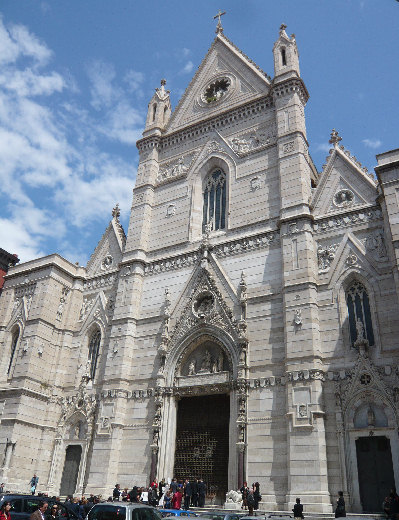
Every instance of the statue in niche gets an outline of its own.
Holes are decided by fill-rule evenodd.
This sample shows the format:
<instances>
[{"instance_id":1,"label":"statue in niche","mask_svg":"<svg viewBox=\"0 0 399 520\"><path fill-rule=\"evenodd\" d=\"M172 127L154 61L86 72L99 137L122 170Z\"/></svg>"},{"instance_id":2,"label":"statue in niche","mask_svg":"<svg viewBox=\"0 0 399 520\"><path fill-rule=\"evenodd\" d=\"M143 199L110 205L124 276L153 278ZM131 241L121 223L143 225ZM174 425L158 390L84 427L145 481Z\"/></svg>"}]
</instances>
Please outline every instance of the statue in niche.
<instances>
[{"instance_id":1,"label":"statue in niche","mask_svg":"<svg viewBox=\"0 0 399 520\"><path fill-rule=\"evenodd\" d=\"M307 409L306 405L300 405L298 411L299 417L303 418L307 417Z\"/></svg>"},{"instance_id":2,"label":"statue in niche","mask_svg":"<svg viewBox=\"0 0 399 520\"><path fill-rule=\"evenodd\" d=\"M212 361L210 352L208 351L210 350L206 350L203 358L201 368L201 372L205 372L210 373L211 371L211 365Z\"/></svg>"},{"instance_id":3,"label":"statue in niche","mask_svg":"<svg viewBox=\"0 0 399 520\"><path fill-rule=\"evenodd\" d=\"M188 369L188 375L195 375L196 373L196 361L193 359L190 363Z\"/></svg>"},{"instance_id":4,"label":"statue in niche","mask_svg":"<svg viewBox=\"0 0 399 520\"><path fill-rule=\"evenodd\" d=\"M370 427L375 427L376 423L376 421L375 414L373 409L370 404L367 413L367 425Z\"/></svg>"},{"instance_id":5,"label":"statue in niche","mask_svg":"<svg viewBox=\"0 0 399 520\"><path fill-rule=\"evenodd\" d=\"M357 340L358 341L363 340L365 339L364 334L364 327L362 321L358 318L356 321Z\"/></svg>"},{"instance_id":6,"label":"statue in niche","mask_svg":"<svg viewBox=\"0 0 399 520\"><path fill-rule=\"evenodd\" d=\"M198 317L204 317L211 312L214 302L213 296L209 294L206 294L199 297L194 304L194 310Z\"/></svg>"}]
</instances>

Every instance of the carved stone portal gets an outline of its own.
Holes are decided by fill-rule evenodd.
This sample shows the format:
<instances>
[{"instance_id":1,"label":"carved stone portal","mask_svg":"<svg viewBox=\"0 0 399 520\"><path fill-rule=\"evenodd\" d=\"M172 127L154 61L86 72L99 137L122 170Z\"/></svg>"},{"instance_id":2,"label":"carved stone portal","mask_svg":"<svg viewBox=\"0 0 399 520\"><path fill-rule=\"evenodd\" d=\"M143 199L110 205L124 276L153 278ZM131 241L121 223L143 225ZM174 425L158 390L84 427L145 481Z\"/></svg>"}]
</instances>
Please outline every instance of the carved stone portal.
<instances>
[{"instance_id":1,"label":"carved stone portal","mask_svg":"<svg viewBox=\"0 0 399 520\"><path fill-rule=\"evenodd\" d=\"M221 347L215 344L210 341L206 341L193 351L187 354L186 358L182 362L180 375L185 376L191 376L199 374L209 374L216 373L228 370L228 363L225 355Z\"/></svg>"}]
</instances>

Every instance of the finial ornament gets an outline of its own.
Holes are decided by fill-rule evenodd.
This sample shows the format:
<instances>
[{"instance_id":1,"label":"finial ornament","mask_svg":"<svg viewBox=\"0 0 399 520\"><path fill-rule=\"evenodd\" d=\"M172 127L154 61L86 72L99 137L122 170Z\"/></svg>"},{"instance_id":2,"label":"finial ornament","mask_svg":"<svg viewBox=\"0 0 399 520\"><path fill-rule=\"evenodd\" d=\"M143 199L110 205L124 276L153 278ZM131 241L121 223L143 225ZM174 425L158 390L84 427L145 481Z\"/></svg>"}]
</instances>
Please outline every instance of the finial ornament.
<instances>
[{"instance_id":1,"label":"finial ornament","mask_svg":"<svg viewBox=\"0 0 399 520\"><path fill-rule=\"evenodd\" d=\"M218 21L216 29L216 34L221 33L223 32L223 28L221 24L221 16L222 16L227 13L225 11L221 12L220 8L218 14L213 17L214 19L218 18Z\"/></svg>"},{"instance_id":2,"label":"finial ornament","mask_svg":"<svg viewBox=\"0 0 399 520\"><path fill-rule=\"evenodd\" d=\"M119 220L120 214L120 210L118 202L114 208L113 207L112 213L112 217L117 220Z\"/></svg>"},{"instance_id":3,"label":"finial ornament","mask_svg":"<svg viewBox=\"0 0 399 520\"><path fill-rule=\"evenodd\" d=\"M331 137L330 138L329 143L334 145L335 146L343 139L339 136L338 131L337 132L334 128L331 133Z\"/></svg>"},{"instance_id":4,"label":"finial ornament","mask_svg":"<svg viewBox=\"0 0 399 520\"><path fill-rule=\"evenodd\" d=\"M285 30L287 27L287 25L283 23L282 23L280 27L280 31L285 31Z\"/></svg>"}]
</instances>

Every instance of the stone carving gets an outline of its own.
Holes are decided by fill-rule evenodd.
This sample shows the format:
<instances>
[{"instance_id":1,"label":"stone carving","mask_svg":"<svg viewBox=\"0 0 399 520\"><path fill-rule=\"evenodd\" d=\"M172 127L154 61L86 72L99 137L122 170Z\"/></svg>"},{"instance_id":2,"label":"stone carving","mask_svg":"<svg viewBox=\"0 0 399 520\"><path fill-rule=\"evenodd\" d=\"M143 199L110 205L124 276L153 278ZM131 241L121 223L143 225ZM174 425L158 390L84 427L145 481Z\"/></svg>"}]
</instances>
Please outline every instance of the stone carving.
<instances>
[{"instance_id":1,"label":"stone carving","mask_svg":"<svg viewBox=\"0 0 399 520\"><path fill-rule=\"evenodd\" d=\"M376 423L376 419L374 411L371 405L370 404L367 413L367 425L370 427L375 427Z\"/></svg>"},{"instance_id":2,"label":"stone carving","mask_svg":"<svg viewBox=\"0 0 399 520\"><path fill-rule=\"evenodd\" d=\"M302 310L298 309L294 311L294 320L293 318L294 325L297 329L298 328L302 326L302 320L301 311Z\"/></svg>"},{"instance_id":3,"label":"stone carving","mask_svg":"<svg viewBox=\"0 0 399 520\"><path fill-rule=\"evenodd\" d=\"M70 291L68 287L63 287L61 293L61 295L57 311L56 319L57 321L61 321L67 297Z\"/></svg>"},{"instance_id":4,"label":"stone carving","mask_svg":"<svg viewBox=\"0 0 399 520\"><path fill-rule=\"evenodd\" d=\"M219 257L224 257L262 248L268 246L273 243L277 243L278 239L278 234L274 232L266 233L250 238L242 239L231 241L227 243L216 246L213 250L214 254Z\"/></svg>"},{"instance_id":5,"label":"stone carving","mask_svg":"<svg viewBox=\"0 0 399 520\"><path fill-rule=\"evenodd\" d=\"M295 143L296 142L293 141L283 144L282 149L284 154L287 154L293 152L295 149Z\"/></svg>"},{"instance_id":6,"label":"stone carving","mask_svg":"<svg viewBox=\"0 0 399 520\"><path fill-rule=\"evenodd\" d=\"M117 277L115 273L110 273L112 274L105 274L86 281L84 282L83 287L84 290L90 290L104 287L109 285L113 285L114 283L117 279Z\"/></svg>"},{"instance_id":7,"label":"stone carving","mask_svg":"<svg viewBox=\"0 0 399 520\"><path fill-rule=\"evenodd\" d=\"M364 241L366 249L369 252L378 260L387 257L387 253L386 251L383 232L378 230L377 232L370 234L366 237Z\"/></svg>"},{"instance_id":8,"label":"stone carving","mask_svg":"<svg viewBox=\"0 0 399 520\"><path fill-rule=\"evenodd\" d=\"M330 267L333 260L334 260L336 251L338 247L338 244L332 244L327 246L323 246L319 245L317 252L318 260L318 265L319 271L328 271Z\"/></svg>"},{"instance_id":9,"label":"stone carving","mask_svg":"<svg viewBox=\"0 0 399 520\"><path fill-rule=\"evenodd\" d=\"M202 318L206 316L210 315L214 307L215 301L213 296L210 292L206 292L202 294L199 294L193 304L193 312L197 317Z\"/></svg>"},{"instance_id":10,"label":"stone carving","mask_svg":"<svg viewBox=\"0 0 399 520\"><path fill-rule=\"evenodd\" d=\"M112 314L113 310L114 312L115 304L115 295L109 295L107 299L106 310L107 313Z\"/></svg>"},{"instance_id":11,"label":"stone carving","mask_svg":"<svg viewBox=\"0 0 399 520\"><path fill-rule=\"evenodd\" d=\"M298 406L298 417L301 418L306 418L308 417L307 406L304 404L302 404Z\"/></svg>"},{"instance_id":12,"label":"stone carving","mask_svg":"<svg viewBox=\"0 0 399 520\"><path fill-rule=\"evenodd\" d=\"M241 493L237 491L232 490L226 493L226 503L231 504L235 504L240 505L242 502L242 497Z\"/></svg>"},{"instance_id":13,"label":"stone carving","mask_svg":"<svg viewBox=\"0 0 399 520\"><path fill-rule=\"evenodd\" d=\"M23 285L22 283L21 285L16 287L15 290L15 298L21 299L21 298L25 296L29 296L33 295L35 290L36 284L36 282L30 283L28 278Z\"/></svg>"},{"instance_id":14,"label":"stone carving","mask_svg":"<svg viewBox=\"0 0 399 520\"><path fill-rule=\"evenodd\" d=\"M84 297L79 317L79 321L83 321L87 315L88 315L92 308L96 299L95 295L94 297Z\"/></svg>"},{"instance_id":15,"label":"stone carving","mask_svg":"<svg viewBox=\"0 0 399 520\"><path fill-rule=\"evenodd\" d=\"M318 380L325 381L325 373L318 369L310 369L306 370L287 372L286 375L287 381L292 382L297 382L309 380Z\"/></svg>"},{"instance_id":16,"label":"stone carving","mask_svg":"<svg viewBox=\"0 0 399 520\"><path fill-rule=\"evenodd\" d=\"M188 171L192 161L193 155L194 154L183 156L176 161L165 164L164 166L160 168L157 178L157 182L161 183L166 181L183 177Z\"/></svg>"},{"instance_id":17,"label":"stone carving","mask_svg":"<svg viewBox=\"0 0 399 520\"><path fill-rule=\"evenodd\" d=\"M224 150L223 149L219 142L212 140L212 141L208 143L205 149L205 155L209 155L215 152L219 152Z\"/></svg>"},{"instance_id":18,"label":"stone carving","mask_svg":"<svg viewBox=\"0 0 399 520\"><path fill-rule=\"evenodd\" d=\"M196 262L199 257L199 252L193 252L164 260L156 261L146 265L144 270L145 275L151 275L163 272L182 268L187 267L192 265Z\"/></svg>"},{"instance_id":19,"label":"stone carving","mask_svg":"<svg viewBox=\"0 0 399 520\"><path fill-rule=\"evenodd\" d=\"M109 254L105 256L101 263L101 268L102 270L106 270L110 269L113 263L113 259L111 255Z\"/></svg>"},{"instance_id":20,"label":"stone carving","mask_svg":"<svg viewBox=\"0 0 399 520\"><path fill-rule=\"evenodd\" d=\"M211 371L211 355L209 351L210 350L206 350L204 356L202 360L201 368L199 372L200 373L210 373Z\"/></svg>"},{"instance_id":21,"label":"stone carving","mask_svg":"<svg viewBox=\"0 0 399 520\"><path fill-rule=\"evenodd\" d=\"M337 216L324 218L317 221L313 226L314 231L317 232L329 231L338 227L342 227L351 226L357 223L363 223L381 219L382 215L381 210L376 207L367 210L359 211L353 211L343 216Z\"/></svg>"},{"instance_id":22,"label":"stone carving","mask_svg":"<svg viewBox=\"0 0 399 520\"><path fill-rule=\"evenodd\" d=\"M348 189L341 189L334 194L333 201L334 205L341 208L342 207L348 207L352 205L354 201L354 195L352 191Z\"/></svg>"},{"instance_id":23,"label":"stone carving","mask_svg":"<svg viewBox=\"0 0 399 520\"><path fill-rule=\"evenodd\" d=\"M229 143L234 152L240 157L243 157L249 154L260 150L276 142L276 126L272 124L270 128L262 127L237 137L232 138Z\"/></svg>"},{"instance_id":24,"label":"stone carving","mask_svg":"<svg viewBox=\"0 0 399 520\"><path fill-rule=\"evenodd\" d=\"M176 204L172 204L174 203L167 205L166 216L169 217L175 215L176 211Z\"/></svg>"},{"instance_id":25,"label":"stone carving","mask_svg":"<svg viewBox=\"0 0 399 520\"><path fill-rule=\"evenodd\" d=\"M250 187L251 191L255 191L261 188L261 180L257 175L250 180Z\"/></svg>"},{"instance_id":26,"label":"stone carving","mask_svg":"<svg viewBox=\"0 0 399 520\"><path fill-rule=\"evenodd\" d=\"M188 371L188 375L195 375L196 373L196 361L194 360L192 360L189 365Z\"/></svg>"},{"instance_id":27,"label":"stone carving","mask_svg":"<svg viewBox=\"0 0 399 520\"><path fill-rule=\"evenodd\" d=\"M346 266L348 267L352 267L357 265L358 263L358 258L356 254L352 252L350 252L347 257L345 261Z\"/></svg>"}]
</instances>

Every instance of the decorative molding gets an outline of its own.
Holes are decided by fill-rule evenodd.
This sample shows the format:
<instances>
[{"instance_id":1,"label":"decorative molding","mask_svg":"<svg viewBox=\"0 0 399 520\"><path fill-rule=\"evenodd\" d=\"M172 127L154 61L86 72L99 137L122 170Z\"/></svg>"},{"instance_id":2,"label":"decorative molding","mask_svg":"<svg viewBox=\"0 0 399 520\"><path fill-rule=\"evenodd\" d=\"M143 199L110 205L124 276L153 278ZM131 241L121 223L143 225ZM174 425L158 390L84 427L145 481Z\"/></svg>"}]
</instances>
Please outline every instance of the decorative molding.
<instances>
[{"instance_id":1,"label":"decorative molding","mask_svg":"<svg viewBox=\"0 0 399 520\"><path fill-rule=\"evenodd\" d=\"M117 279L118 273L114 271L114 272L108 274L104 274L100 276L94 277L85 281L83 284L83 290L85 291L92 290L105 287L106 286L113 285Z\"/></svg>"},{"instance_id":2,"label":"decorative molding","mask_svg":"<svg viewBox=\"0 0 399 520\"><path fill-rule=\"evenodd\" d=\"M66 287L62 287L61 294L57 311L56 318L57 321L61 321L62 319L63 314L65 305L67 300L67 297L70 291L70 289Z\"/></svg>"},{"instance_id":3,"label":"decorative molding","mask_svg":"<svg viewBox=\"0 0 399 520\"><path fill-rule=\"evenodd\" d=\"M282 153L284 154L288 154L294 151L295 151L295 142L293 141L289 141L291 142L284 143L282 146Z\"/></svg>"},{"instance_id":4,"label":"decorative molding","mask_svg":"<svg viewBox=\"0 0 399 520\"><path fill-rule=\"evenodd\" d=\"M149 263L145 266L144 273L146 275L151 275L156 274L167 271L188 267L193 265L200 257L200 253L196 251L194 252L188 253L165 259L159 260Z\"/></svg>"},{"instance_id":5,"label":"decorative molding","mask_svg":"<svg viewBox=\"0 0 399 520\"><path fill-rule=\"evenodd\" d=\"M286 373L286 381L295 383L296 382L304 381L317 380L325 381L325 372L319 369L307 369L309 370L291 371Z\"/></svg>"},{"instance_id":6,"label":"decorative molding","mask_svg":"<svg viewBox=\"0 0 399 520\"><path fill-rule=\"evenodd\" d=\"M218 257L224 257L268 247L272 244L277 244L279 239L279 233L274 231L272 232L266 232L256 236L243 238L234 240L221 244L219 244L214 247L212 252Z\"/></svg>"},{"instance_id":7,"label":"decorative molding","mask_svg":"<svg viewBox=\"0 0 399 520\"><path fill-rule=\"evenodd\" d=\"M269 146L275 144L277 139L277 128L274 122L267 126L262 126L245 132L235 137L229 139L228 143L237 156L241 157L241 158L264 149Z\"/></svg>"},{"instance_id":8,"label":"decorative molding","mask_svg":"<svg viewBox=\"0 0 399 520\"><path fill-rule=\"evenodd\" d=\"M318 233L334 230L337 228L342 227L342 228L356 224L365 223L382 219L382 211L377 207L373 207L367 209L348 212L343 215L339 215L318 219L313 225L313 230Z\"/></svg>"},{"instance_id":9,"label":"decorative molding","mask_svg":"<svg viewBox=\"0 0 399 520\"><path fill-rule=\"evenodd\" d=\"M199 153L199 151L195 151L181 156L177 159L159 165L159 171L157 177L157 183L158 185L177 180L178 179L185 178L192 165Z\"/></svg>"}]
</instances>

